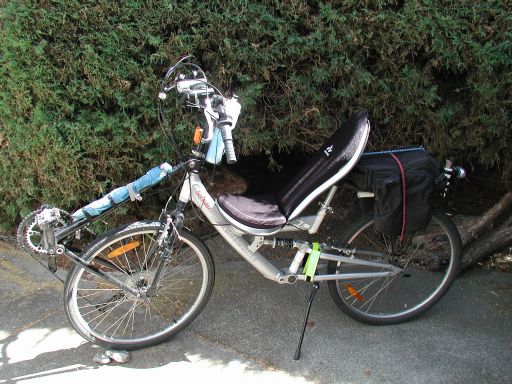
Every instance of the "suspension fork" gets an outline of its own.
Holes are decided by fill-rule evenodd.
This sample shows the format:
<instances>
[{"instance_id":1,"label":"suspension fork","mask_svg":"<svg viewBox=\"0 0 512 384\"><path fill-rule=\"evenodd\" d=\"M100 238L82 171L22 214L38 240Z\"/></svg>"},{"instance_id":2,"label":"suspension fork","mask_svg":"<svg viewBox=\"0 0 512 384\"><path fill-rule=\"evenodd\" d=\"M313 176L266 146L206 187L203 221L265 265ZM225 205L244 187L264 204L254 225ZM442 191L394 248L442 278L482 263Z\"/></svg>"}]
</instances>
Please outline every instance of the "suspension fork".
<instances>
[{"instance_id":1,"label":"suspension fork","mask_svg":"<svg viewBox=\"0 0 512 384\"><path fill-rule=\"evenodd\" d=\"M184 214L183 214L186 204L180 201L178 201L176 208L172 214L167 214L165 226L159 235L156 242L155 249L149 252L155 252L155 254L148 256L151 258L160 256L160 260L153 280L145 295L149 298L155 294L169 258L169 253L165 251L166 243L172 245L175 239L181 240L178 231L182 229L183 225Z\"/></svg>"}]
</instances>

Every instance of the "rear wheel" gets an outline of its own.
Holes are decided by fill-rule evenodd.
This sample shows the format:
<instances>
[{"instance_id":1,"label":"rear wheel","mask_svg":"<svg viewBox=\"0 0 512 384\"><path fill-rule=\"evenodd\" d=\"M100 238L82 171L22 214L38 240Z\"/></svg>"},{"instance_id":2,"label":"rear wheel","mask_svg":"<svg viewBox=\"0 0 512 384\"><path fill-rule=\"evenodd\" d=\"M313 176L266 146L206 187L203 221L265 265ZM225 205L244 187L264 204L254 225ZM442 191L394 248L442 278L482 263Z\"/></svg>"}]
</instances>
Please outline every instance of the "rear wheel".
<instances>
[{"instance_id":1,"label":"rear wheel","mask_svg":"<svg viewBox=\"0 0 512 384\"><path fill-rule=\"evenodd\" d=\"M460 234L451 220L443 214L435 212L430 224L423 230L405 236L403 240L380 233L375 230L373 217L367 216L358 221L347 233L343 241L347 247L378 251L383 256L362 257L367 260L398 266L404 270L394 276L347 280L337 280L329 281L330 296L341 310L358 321L373 324L394 324L410 320L420 315L434 305L446 292L456 277L460 268L462 249ZM328 273L335 274L362 272L376 272L389 271L385 268L362 266L332 261L328 263Z\"/></svg>"},{"instance_id":2,"label":"rear wheel","mask_svg":"<svg viewBox=\"0 0 512 384\"><path fill-rule=\"evenodd\" d=\"M136 349L151 346L165 341L183 329L199 314L206 304L212 291L214 279L214 267L211 255L205 244L185 229L181 232L179 238L175 234L170 244L157 245L156 240L162 227L160 222L139 222L112 231L98 238L83 252L82 257L90 262L90 266L122 282L130 288L145 292L151 285L156 274L162 258L166 260L163 265L163 270L155 293L144 295L137 297L120 288L104 278L100 277L80 267L75 267L70 273L65 286L64 298L66 313L73 327L83 336L92 342L112 348L123 349Z\"/></svg>"}]
</instances>

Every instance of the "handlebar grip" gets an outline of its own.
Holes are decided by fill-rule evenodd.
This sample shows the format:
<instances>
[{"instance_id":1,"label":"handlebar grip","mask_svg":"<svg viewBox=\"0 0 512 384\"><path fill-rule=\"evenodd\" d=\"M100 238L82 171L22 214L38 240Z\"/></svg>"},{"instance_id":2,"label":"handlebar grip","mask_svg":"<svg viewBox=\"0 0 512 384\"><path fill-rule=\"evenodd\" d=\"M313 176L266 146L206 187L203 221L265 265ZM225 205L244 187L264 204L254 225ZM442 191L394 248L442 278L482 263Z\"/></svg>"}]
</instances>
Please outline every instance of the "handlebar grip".
<instances>
[{"instance_id":1,"label":"handlebar grip","mask_svg":"<svg viewBox=\"0 0 512 384\"><path fill-rule=\"evenodd\" d=\"M237 162L236 156L233 144L232 134L229 124L220 124L219 127L224 143L227 162L229 164L233 164Z\"/></svg>"}]
</instances>

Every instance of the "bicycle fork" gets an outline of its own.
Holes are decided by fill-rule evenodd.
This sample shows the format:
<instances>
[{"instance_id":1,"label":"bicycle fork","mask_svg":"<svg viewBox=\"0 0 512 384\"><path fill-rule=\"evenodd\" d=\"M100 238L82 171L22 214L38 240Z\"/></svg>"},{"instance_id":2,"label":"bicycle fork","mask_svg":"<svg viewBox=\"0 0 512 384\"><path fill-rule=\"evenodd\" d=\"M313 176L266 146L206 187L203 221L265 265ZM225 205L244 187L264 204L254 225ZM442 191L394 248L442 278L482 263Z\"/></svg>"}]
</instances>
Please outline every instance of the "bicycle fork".
<instances>
[{"instance_id":1,"label":"bicycle fork","mask_svg":"<svg viewBox=\"0 0 512 384\"><path fill-rule=\"evenodd\" d=\"M150 286L145 293L148 298L154 295L158 287L161 278L165 270L166 265L169 259L169 253L164 251L165 244L169 242L169 231L172 227L172 232L170 235L171 242L175 239L180 239L178 231L174 223L173 219L171 215L167 215L166 223L163 229L159 235L156 242L156 248L153 252L156 254L149 257L153 257L160 256L160 261L152 282ZM178 224L179 223L183 221L178 220Z\"/></svg>"}]
</instances>

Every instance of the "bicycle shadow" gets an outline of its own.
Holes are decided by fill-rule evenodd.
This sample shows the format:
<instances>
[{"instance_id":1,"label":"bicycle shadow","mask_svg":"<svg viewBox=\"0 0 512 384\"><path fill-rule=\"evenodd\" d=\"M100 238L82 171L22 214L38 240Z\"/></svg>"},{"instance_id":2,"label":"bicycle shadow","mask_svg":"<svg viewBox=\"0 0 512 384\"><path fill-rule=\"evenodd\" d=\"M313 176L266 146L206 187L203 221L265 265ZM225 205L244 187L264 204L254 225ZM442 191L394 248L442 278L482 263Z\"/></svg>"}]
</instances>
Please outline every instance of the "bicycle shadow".
<instances>
[{"instance_id":1,"label":"bicycle shadow","mask_svg":"<svg viewBox=\"0 0 512 384\"><path fill-rule=\"evenodd\" d=\"M186 331L174 337L169 341L158 346L130 352L130 361L124 364L113 363L101 365L93 361L94 356L105 349L94 345L74 335L72 329L53 327L48 328L31 328L10 336L0 341L1 349L0 364L1 368L0 383L10 384L27 382L48 383L72 382L74 383L99 381L104 382L106 378L114 377L118 380L126 379L133 381L134 379L160 381L171 376L175 378L180 377L194 380L217 379L229 382L236 382L253 378L275 380L282 382L307 383L305 378L276 370L265 361L251 361L239 356L238 352L215 346Z\"/></svg>"},{"instance_id":2,"label":"bicycle shadow","mask_svg":"<svg viewBox=\"0 0 512 384\"><path fill-rule=\"evenodd\" d=\"M13 358L12 343L16 343L17 334L2 341L0 364L2 367L2 372L0 375L0 383L16 383L28 380L35 380L61 373L93 369L98 368L91 364L87 364L82 357L80 352L88 348L84 346L63 350L59 350L41 353L33 357L20 358L20 350L15 351Z\"/></svg>"}]
</instances>

